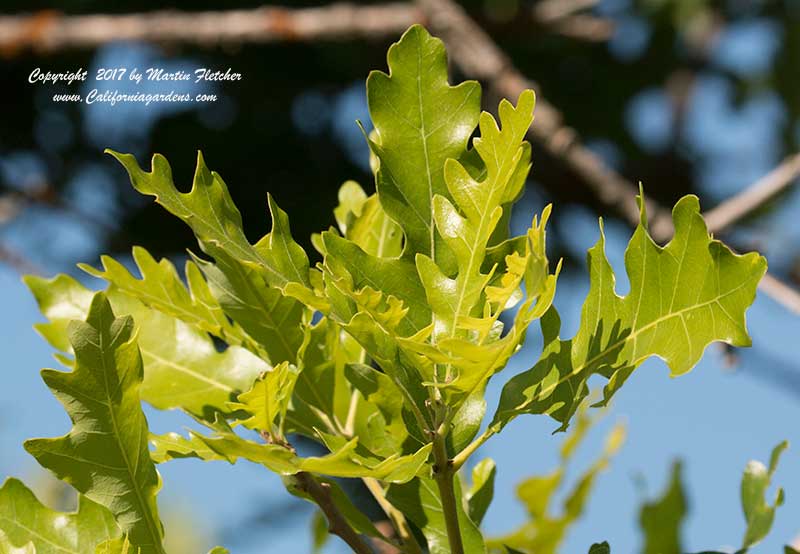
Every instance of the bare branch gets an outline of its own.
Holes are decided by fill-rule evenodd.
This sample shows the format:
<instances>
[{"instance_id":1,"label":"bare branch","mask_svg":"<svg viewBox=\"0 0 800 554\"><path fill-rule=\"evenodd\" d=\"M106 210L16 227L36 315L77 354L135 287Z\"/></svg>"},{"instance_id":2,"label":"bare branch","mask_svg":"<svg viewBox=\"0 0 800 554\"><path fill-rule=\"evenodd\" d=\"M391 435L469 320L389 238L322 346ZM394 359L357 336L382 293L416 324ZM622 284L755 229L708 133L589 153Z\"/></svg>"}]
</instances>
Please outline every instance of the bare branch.
<instances>
[{"instance_id":1,"label":"bare branch","mask_svg":"<svg viewBox=\"0 0 800 554\"><path fill-rule=\"evenodd\" d=\"M484 81L497 97L516 98L525 88L540 89L537 85L521 74L488 35L452 0L417 0L432 28L447 44L452 58L466 75ZM562 115L538 92L535 120L528 133L530 139L540 144L577 174L603 204L614 209L633 226L639 224L639 211L635 200L638 190L635 185L604 164L602 160L581 144L574 130L564 125ZM800 314L800 293L768 273L759 284L759 289L791 311ZM650 199L645 201L650 218L650 232L656 240L664 241L670 239L674 231L669 211ZM776 183L767 190L778 188Z\"/></svg>"},{"instance_id":2,"label":"bare branch","mask_svg":"<svg viewBox=\"0 0 800 554\"><path fill-rule=\"evenodd\" d=\"M280 7L264 7L248 10L211 11L194 13L170 11L120 15L64 15L54 11L39 12L33 15L0 17L0 52L10 56L26 49L42 52L49 52L69 48L89 48L115 41L130 40L214 46L223 43L332 40L363 38L381 38L398 34L414 23L422 21L420 11L411 4L397 3L369 6L362 6L340 3L321 7L296 9Z\"/></svg>"},{"instance_id":3,"label":"bare branch","mask_svg":"<svg viewBox=\"0 0 800 554\"><path fill-rule=\"evenodd\" d=\"M743 191L708 211L704 215L710 232L715 233L722 231L762 206L778 194L795 184L800 173L800 154L794 154L777 167Z\"/></svg>"},{"instance_id":4,"label":"bare branch","mask_svg":"<svg viewBox=\"0 0 800 554\"><path fill-rule=\"evenodd\" d=\"M559 20L573 15L583 10L593 7L598 4L598 0L544 0L537 3L532 9L535 17L542 22L550 22Z\"/></svg>"},{"instance_id":5,"label":"bare branch","mask_svg":"<svg viewBox=\"0 0 800 554\"><path fill-rule=\"evenodd\" d=\"M111 42L125 40L213 47L222 44L261 43L286 41L305 42L324 40L383 39L397 35L414 23L425 23L423 13L412 3L396 2L366 6L342 3L310 8L295 8L268 6L252 9L210 11L193 13L170 10L120 15L66 15L54 10L46 10L27 15L0 16L0 54L9 57L27 50L42 53L78 48L90 48ZM549 9L542 14L533 11L531 19L539 27L547 31L580 40L605 41L615 30L610 20L585 14L566 14L553 18Z\"/></svg>"}]
</instances>

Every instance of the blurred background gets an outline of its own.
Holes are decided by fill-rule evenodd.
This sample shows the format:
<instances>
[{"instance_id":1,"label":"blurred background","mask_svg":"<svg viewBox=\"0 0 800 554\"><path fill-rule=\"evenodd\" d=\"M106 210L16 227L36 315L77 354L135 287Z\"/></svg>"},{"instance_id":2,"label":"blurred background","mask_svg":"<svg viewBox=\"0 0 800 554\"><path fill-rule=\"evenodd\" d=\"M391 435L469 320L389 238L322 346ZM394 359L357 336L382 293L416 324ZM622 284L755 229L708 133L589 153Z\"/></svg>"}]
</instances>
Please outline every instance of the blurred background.
<instances>
[{"instance_id":1,"label":"blurred background","mask_svg":"<svg viewBox=\"0 0 800 554\"><path fill-rule=\"evenodd\" d=\"M324 32L328 12L303 10L327 6L320 2L288 1L283 5L308 16L298 21L287 11L263 9L264 2L66 1L56 6L34 1L5 0L0 8L0 307L0 340L4 352L0 390L0 477L21 476L54 504L62 495L21 447L26 437L60 435L69 427L66 415L38 377L39 368L55 365L47 346L30 327L41 319L20 274L68 272L94 288L101 285L74 268L77 262L97 263L101 252L128 262L133 244L180 263L195 244L187 227L132 189L122 168L101 152L106 147L135 154L141 163L158 151L170 160L178 184L188 190L198 149L227 182L253 241L268 231L267 191L290 215L294 237L311 252L309 235L330 226L339 184L352 178L374 191L366 145L356 120L369 127L364 82L370 69L385 69L385 52L410 21L426 21L414 4L373 4L379 11L361 12L367 3L337 7L356 18L336 32ZM558 112L584 149L632 184L641 181L648 196L667 207L687 192L697 194L705 211L735 197L800 149L800 0L461 0L461 4ZM799 165L793 158L778 193L719 233L738 250L758 250L768 257L771 275L784 287L779 298L761 292L747 317L754 348L733 352L713 347L692 374L673 381L662 363L651 359L633 377L579 452L571 474L577 475L601 450L604 433L617 421L625 420L629 435L621 454L598 479L595 493L561 551L584 553L592 542L608 539L615 553L638 552L641 543L637 521L639 505L665 487L672 459L682 458L691 512L683 536L688 551L738 546L744 529L739 500L739 478L749 458L766 460L773 445L785 438L793 443L775 477L788 491L770 537L752 552L773 552L800 536L800 326L794 290L800 287L800 189L793 186ZM311 506L287 497L278 478L255 466L176 461L160 467L168 536L177 552L194 553L220 542L236 554L310 552ZM581 172L549 142L533 142L533 171L511 225L520 234L548 201L556 204L549 235L550 258L566 260L556 301L565 323L565 336L574 331L588 283L584 251L598 238L597 216L605 217L609 258L620 276L617 292L627 292L622 260L631 229L616 200L603 200ZM525 509L515 500L514 487L522 478L555 468L562 436L550 436L556 425L545 417L522 417L480 451L499 464L495 501L486 518L487 534L507 533L525 520ZM52 102L54 93L88 93L97 68L119 66L193 71L197 66L242 73L241 81L175 85L175 91L216 94L217 102L178 104L96 104ZM215 12L186 22L160 41L118 40L108 22L73 18L96 14L142 14L165 9ZM36 67L50 72L89 70L88 82L53 86L27 82ZM160 433L192 424L181 415L147 410L152 431ZM530 367L538 352L537 333L530 332L529 345L515 357L505 376ZM240 10L245 22L264 17L264 35L236 32L230 10ZM160 83L109 83L122 92L164 92ZM504 380L501 374L490 388L490 410ZM465 79L464 68L453 63L451 81ZM326 552L344 551L332 540ZM485 109L497 108L488 93ZM142 37L158 26L146 24Z\"/></svg>"}]
</instances>

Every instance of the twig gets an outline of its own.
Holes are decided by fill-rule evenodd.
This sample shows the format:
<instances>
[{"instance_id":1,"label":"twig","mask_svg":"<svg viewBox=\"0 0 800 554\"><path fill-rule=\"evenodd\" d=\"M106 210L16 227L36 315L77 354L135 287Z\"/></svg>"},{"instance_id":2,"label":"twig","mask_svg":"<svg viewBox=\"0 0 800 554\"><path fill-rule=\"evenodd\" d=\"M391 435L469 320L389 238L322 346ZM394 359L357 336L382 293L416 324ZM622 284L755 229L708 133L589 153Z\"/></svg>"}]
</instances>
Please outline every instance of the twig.
<instances>
[{"instance_id":1,"label":"twig","mask_svg":"<svg viewBox=\"0 0 800 554\"><path fill-rule=\"evenodd\" d=\"M708 211L704 215L709 231L714 234L722 231L754 211L781 192L795 184L800 173L800 154L795 154L787 159L769 173L751 185L742 192L734 196Z\"/></svg>"},{"instance_id":2,"label":"twig","mask_svg":"<svg viewBox=\"0 0 800 554\"><path fill-rule=\"evenodd\" d=\"M521 74L488 35L453 0L416 0L428 19L431 27L446 43L454 61L467 76L478 79L488 84L495 97L517 98L525 88L540 89L537 85ZM603 204L616 210L627 221L634 226L639 224L639 211L636 201L637 187L625 178L606 166L604 162L581 144L574 130L564 125L562 116L554 106L537 93L537 103L535 121L527 135L577 174ZM759 289L791 311L800 314L800 293L768 273L759 284ZM645 199L650 221L650 231L654 238L665 240L672 236L674 229L669 212L651 199Z\"/></svg>"},{"instance_id":3,"label":"twig","mask_svg":"<svg viewBox=\"0 0 800 554\"><path fill-rule=\"evenodd\" d=\"M331 496L328 483L319 483L314 476L306 472L298 472L296 476L299 487L311 497L319 506L327 518L329 526L329 532L338 536L348 544L353 551L358 554L373 554L372 550L348 523L336 506Z\"/></svg>"}]
</instances>

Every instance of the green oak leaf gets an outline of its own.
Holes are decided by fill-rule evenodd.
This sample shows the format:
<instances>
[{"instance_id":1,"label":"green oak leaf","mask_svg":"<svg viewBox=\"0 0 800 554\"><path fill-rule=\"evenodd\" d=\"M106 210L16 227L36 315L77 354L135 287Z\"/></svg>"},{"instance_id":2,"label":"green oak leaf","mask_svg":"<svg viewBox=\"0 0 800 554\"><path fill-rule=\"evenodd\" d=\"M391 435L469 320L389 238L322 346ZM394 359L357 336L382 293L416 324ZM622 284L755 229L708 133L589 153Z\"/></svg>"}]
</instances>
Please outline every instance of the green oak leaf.
<instances>
[{"instance_id":1,"label":"green oak leaf","mask_svg":"<svg viewBox=\"0 0 800 554\"><path fill-rule=\"evenodd\" d=\"M241 326L256 343L255 352L275 365L285 360L296 364L297 351L303 340L302 322L306 314L303 305L292 298L285 296L277 289L269 287L259 272L250 266L241 263L225 251L221 250L215 254L215 264L195 256L194 260L207 278L210 289L219 302L226 315Z\"/></svg>"},{"instance_id":2,"label":"green oak leaf","mask_svg":"<svg viewBox=\"0 0 800 554\"><path fill-rule=\"evenodd\" d=\"M672 467L670 482L661 496L653 501L643 504L639 512L639 521L644 537L643 554L682 554L681 528L687 512L687 502L681 477L682 471L682 466L680 462L675 462Z\"/></svg>"},{"instance_id":3,"label":"green oak leaf","mask_svg":"<svg viewBox=\"0 0 800 554\"><path fill-rule=\"evenodd\" d=\"M591 546L589 550L588 554L611 554L611 550L608 542L604 542L600 543L596 543Z\"/></svg>"},{"instance_id":4,"label":"green oak leaf","mask_svg":"<svg viewBox=\"0 0 800 554\"><path fill-rule=\"evenodd\" d=\"M168 259L155 260L145 248L134 246L132 254L142 278L138 279L123 265L110 256L101 256L102 270L96 269L86 264L79 264L80 268L91 275L105 280L117 290L139 300L149 307L163 312L222 339L229 344L243 345L251 340L242 329L228 319L210 289L197 265L187 260L185 267L185 275L188 286L184 285L173 264Z\"/></svg>"},{"instance_id":5,"label":"green oak leaf","mask_svg":"<svg viewBox=\"0 0 800 554\"><path fill-rule=\"evenodd\" d=\"M427 541L430 554L450 554L450 549L442 504L435 481L426 477L418 477L406 483L391 485L387 491L387 499L404 514L421 530ZM460 480L456 474L454 481L457 514L465 552L472 554L486 553L486 548L482 535L476 523L472 521L464 508Z\"/></svg>"},{"instance_id":6,"label":"green oak leaf","mask_svg":"<svg viewBox=\"0 0 800 554\"><path fill-rule=\"evenodd\" d=\"M493 275L480 272L492 234L503 216L503 205L516 198L525 180L514 179L518 166L524 166L526 172L530 165L530 149L523 146L525 136L533 119L534 95L529 89L520 96L517 107L504 100L499 107L501 130L492 116L485 112L480 117L481 136L474 140L474 148L480 155L486 168L486 174L481 182L474 180L467 169L455 159L446 160L444 171L445 180L453 202L441 194L434 195L431 207L437 230L457 258L458 274L453 280L431 258L423 253L417 253L416 263L429 302L437 319L432 339L437 343L440 337L452 338L466 334L469 330L461 328L460 322L464 318L481 313L479 301ZM502 298L499 308L505 308L508 298Z\"/></svg>"},{"instance_id":7,"label":"green oak leaf","mask_svg":"<svg viewBox=\"0 0 800 554\"><path fill-rule=\"evenodd\" d=\"M159 311L149 308L133 297L120 293L113 288L106 294L115 312L132 316L137 326L139 348L142 354L145 371L140 393L142 399L160 409L181 408L198 417L208 417L210 411L229 411L228 404L240 392L249 388L257 376L270 366L240 346L232 346L219 353L209 336L184 322ZM69 320L86 318L93 293L70 276L60 275L50 280L27 275L25 281L49 322L36 325L37 330L55 347L65 353L71 352L67 330Z\"/></svg>"},{"instance_id":8,"label":"green oak leaf","mask_svg":"<svg viewBox=\"0 0 800 554\"><path fill-rule=\"evenodd\" d=\"M402 230L386 213L381 206L377 195L367 196L361 187L354 181L347 181L339 189L339 205L333 210L339 229L343 236L350 240L367 253L379 257L391 258L399 256L402 251Z\"/></svg>"},{"instance_id":9,"label":"green oak leaf","mask_svg":"<svg viewBox=\"0 0 800 554\"><path fill-rule=\"evenodd\" d=\"M688 372L699 360L708 345L718 340L740 347L751 344L745 325L745 311L754 300L757 284L766 271L766 259L755 253L737 255L709 236L695 196L686 196L677 203L673 211L675 235L666 247L659 247L648 234L643 202L640 194L641 221L626 250L625 261L631 291L625 298L616 295L614 273L604 253L605 241L601 226L600 240L587 252L591 287L583 308L579 330L572 340L559 339L560 319L553 307L540 319L545 345L541 357L533 368L513 378L505 385L493 424L498 429L521 413L548 413L562 424L562 431L588 392L587 379L597 373L608 379L600 405L604 405L638 366L651 355L663 358L675 376Z\"/></svg>"},{"instance_id":10,"label":"green oak leaf","mask_svg":"<svg viewBox=\"0 0 800 554\"><path fill-rule=\"evenodd\" d=\"M316 308L324 307L325 301L315 294L307 255L291 236L287 214L279 208L269 194L267 200L273 223L273 229L253 246L243 232L241 214L234 204L227 187L220 175L208 169L202 155L198 152L197 166L191 191L187 193L180 192L173 183L171 168L163 156L156 154L152 159L150 172L143 171L132 155L106 150L123 165L128 172L132 185L138 192L155 197L156 201L191 227L203 251L220 262L219 256L231 264L242 265L256 270L267 284Z\"/></svg>"},{"instance_id":11,"label":"green oak leaf","mask_svg":"<svg viewBox=\"0 0 800 554\"><path fill-rule=\"evenodd\" d=\"M159 476L151 460L147 446L148 430L139 395L143 374L142 358L136 343L133 320L130 316L116 318L104 293L97 293L93 298L85 321L75 321L68 326L69 338L75 353L76 361L74 370L67 373L51 370L42 370L43 380L65 407L74 426L64 437L49 439L33 439L25 442L25 448L44 467L52 471L58 478L71 484L83 495L109 509L122 531L142 554L163 554L163 530L158 514L156 495L161 485Z\"/></svg>"},{"instance_id":12,"label":"green oak leaf","mask_svg":"<svg viewBox=\"0 0 800 554\"><path fill-rule=\"evenodd\" d=\"M493 498L494 492L494 482L496 474L496 467L494 461L488 458L478 463L471 471L472 479L470 489L465 493L465 497L467 504L469 517L476 525L480 526L484 516Z\"/></svg>"},{"instance_id":13,"label":"green oak leaf","mask_svg":"<svg viewBox=\"0 0 800 554\"><path fill-rule=\"evenodd\" d=\"M189 431L189 438L171 435L163 442L160 437L152 437L159 460L194 457L206 460L225 460L232 464L242 458L263 465L272 471L281 475L293 475L302 471L335 477L352 478L370 477L387 482L406 482L419 473L427 461L431 448L430 443L412 454L401 456L396 455L383 459L365 455L359 447L357 437L349 440L331 435L323 435L325 444L331 446L331 453L317 457L300 457L284 445L259 443L237 436L223 421L218 421L216 426L217 432L212 437Z\"/></svg>"},{"instance_id":14,"label":"green oak leaf","mask_svg":"<svg viewBox=\"0 0 800 554\"><path fill-rule=\"evenodd\" d=\"M191 432L189 434L189 438L184 437L178 433L174 432L169 432L161 435L150 434L149 442L153 447L150 454L151 458L155 463L159 464L176 459L195 458L207 461L224 461L228 459L224 456L220 455L206 445L198 436Z\"/></svg>"},{"instance_id":15,"label":"green oak leaf","mask_svg":"<svg viewBox=\"0 0 800 554\"><path fill-rule=\"evenodd\" d=\"M0 537L0 553L17 554L29 554L33 552L40 554L84 554L94 551L95 545L120 536L120 531L110 511L82 495L78 497L78 511L66 513L53 510L43 505L30 490L21 481L9 478L0 489L0 533L3 533L7 550L3 550L4 539Z\"/></svg>"},{"instance_id":16,"label":"green oak leaf","mask_svg":"<svg viewBox=\"0 0 800 554\"><path fill-rule=\"evenodd\" d=\"M238 402L228 404L233 411L242 410L249 416L240 423L249 429L259 430L279 438L283 437L283 423L298 375L298 368L285 361L263 374L256 380L251 389L238 395Z\"/></svg>"},{"instance_id":17,"label":"green oak leaf","mask_svg":"<svg viewBox=\"0 0 800 554\"><path fill-rule=\"evenodd\" d=\"M441 263L451 256L436 231L432 208L435 195L449 196L444 177L444 166L447 158L459 158L465 152L468 140L477 123L480 106L480 85L472 80L453 87L448 84L446 52L442 41L430 36L422 26L414 25L388 51L389 74L378 71L371 72L367 81L367 102L377 138L368 142L378 161L376 183L381 205L388 215L401 226L406 237L405 254L410 257L420 252Z\"/></svg>"},{"instance_id":18,"label":"green oak leaf","mask_svg":"<svg viewBox=\"0 0 800 554\"><path fill-rule=\"evenodd\" d=\"M747 526L742 547L747 549L761 541L770 531L774 518L776 509L784 503L784 493L782 488L778 489L775 499L771 505L766 500L766 493L782 453L788 446L788 441L783 441L773 449L768 467L762 463L754 460L749 462L746 467L741 482L741 502Z\"/></svg>"}]
</instances>

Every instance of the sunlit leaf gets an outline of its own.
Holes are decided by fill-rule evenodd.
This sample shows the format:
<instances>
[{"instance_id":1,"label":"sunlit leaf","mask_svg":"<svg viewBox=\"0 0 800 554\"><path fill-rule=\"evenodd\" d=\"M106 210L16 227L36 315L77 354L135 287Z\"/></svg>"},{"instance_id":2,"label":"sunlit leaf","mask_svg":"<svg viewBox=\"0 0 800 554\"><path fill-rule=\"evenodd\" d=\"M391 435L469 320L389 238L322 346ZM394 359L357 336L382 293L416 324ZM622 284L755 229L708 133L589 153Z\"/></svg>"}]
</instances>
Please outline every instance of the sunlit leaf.
<instances>
[{"instance_id":1,"label":"sunlit leaf","mask_svg":"<svg viewBox=\"0 0 800 554\"><path fill-rule=\"evenodd\" d=\"M31 544L37 554L84 554L93 552L96 545L119 536L120 531L110 511L82 495L78 496L78 511L66 513L53 510L43 505L23 483L15 479L7 479L0 490L0 532L4 533L7 547L15 547L22 550L6 550L10 554L31 554L24 549L26 544ZM4 542L0 538L0 546Z\"/></svg>"},{"instance_id":2,"label":"sunlit leaf","mask_svg":"<svg viewBox=\"0 0 800 554\"><path fill-rule=\"evenodd\" d=\"M40 464L71 485L88 498L109 509L122 531L142 554L163 554L163 532L156 503L156 495L162 483L149 456L147 422L141 408L139 390L142 380L142 362L135 338L133 321L129 316L116 319L110 304L103 293L97 293L93 299L85 322L75 321L68 326L68 334L76 356L75 369L67 373L51 370L42 370L43 379L67 410L74 427L64 437L49 439L32 439L25 442L25 448Z\"/></svg>"},{"instance_id":3,"label":"sunlit leaf","mask_svg":"<svg viewBox=\"0 0 800 554\"><path fill-rule=\"evenodd\" d=\"M686 196L673 209L675 236L664 249L655 244L646 231L646 218L642 207L642 220L627 248L625 258L631 293L624 297L616 295L614 274L605 254L605 241L602 231L599 241L588 252L591 285L589 294L584 304L578 333L570 340L559 339L560 319L553 307L541 320L545 346L540 359L533 368L513 378L504 388L494 422L498 428L520 413L548 413L566 428L572 415L588 393L587 379L596 373L608 379L601 404L605 404L637 367L651 355L664 359L674 376L684 374L696 364L709 344L719 340L739 347L751 344L745 325L745 310L754 301L756 286L766 270L766 260L757 254L737 255L709 236L695 196Z\"/></svg>"},{"instance_id":4,"label":"sunlit leaf","mask_svg":"<svg viewBox=\"0 0 800 554\"><path fill-rule=\"evenodd\" d=\"M440 262L445 258L444 246L436 231L432 208L434 195L449 196L444 179L444 164L448 158L459 158L464 152L470 135L477 123L480 105L480 86L472 80L453 87L447 83L447 63L445 49L441 41L430 36L422 26L414 25L406 32L398 43L391 46L388 53L389 74L373 70L367 81L367 100L377 139L369 143L379 162L376 183L381 204L390 217L402 227L406 238L405 250L408 254L423 253Z\"/></svg>"},{"instance_id":5,"label":"sunlit leaf","mask_svg":"<svg viewBox=\"0 0 800 554\"><path fill-rule=\"evenodd\" d=\"M778 489L774 500L771 504L766 501L766 493L782 453L788 446L788 442L783 441L773 449L768 467L756 460L750 461L745 468L741 484L741 501L747 525L742 547L748 548L760 542L769 532L772 526L776 509L784 503L784 493L782 488Z\"/></svg>"},{"instance_id":6,"label":"sunlit leaf","mask_svg":"<svg viewBox=\"0 0 800 554\"><path fill-rule=\"evenodd\" d=\"M111 290L106 294L116 314L133 316L137 329L139 346L144 364L144 379L140 392L142 399L160 409L181 408L199 417L207 416L210 410L228 411L228 403L240 392L249 388L257 376L268 368L267 364L240 346L232 346L220 353L208 335L180 320L147 307L133 297ZM60 275L49 280L31 276L25 278L26 283L33 293L43 314L49 319L49 323L37 324L37 328L52 345L67 354L72 350L67 339L67 325L71 319L86 319L93 293L68 276Z\"/></svg>"},{"instance_id":7,"label":"sunlit leaf","mask_svg":"<svg viewBox=\"0 0 800 554\"><path fill-rule=\"evenodd\" d=\"M267 195L268 204L273 224L272 231L254 245L248 241L242 228L241 214L234 204L226 186L219 174L208 169L201 153L198 153L197 165L191 192L181 193L173 183L171 168L163 156L156 154L152 159L150 172L143 171L131 154L122 154L106 150L126 168L135 189L141 193L154 196L156 201L191 227L204 252L216 259L221 255L233 262L255 269L270 286L280 289L287 295L300 297L303 301L317 308L325 302L317 297L312 289L308 257L299 245L291 237L287 214L277 206L271 196Z\"/></svg>"}]
</instances>

